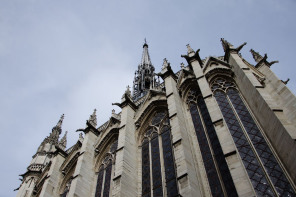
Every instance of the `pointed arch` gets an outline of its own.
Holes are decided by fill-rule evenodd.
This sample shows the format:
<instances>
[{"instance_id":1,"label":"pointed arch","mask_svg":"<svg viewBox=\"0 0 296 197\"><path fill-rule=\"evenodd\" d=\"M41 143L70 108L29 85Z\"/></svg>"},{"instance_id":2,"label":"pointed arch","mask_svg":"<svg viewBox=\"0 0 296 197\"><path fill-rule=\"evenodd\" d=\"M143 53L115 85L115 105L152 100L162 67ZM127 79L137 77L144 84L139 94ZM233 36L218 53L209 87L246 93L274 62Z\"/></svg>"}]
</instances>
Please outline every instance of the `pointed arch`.
<instances>
[{"instance_id":1,"label":"pointed arch","mask_svg":"<svg viewBox=\"0 0 296 197\"><path fill-rule=\"evenodd\" d=\"M199 88L198 88L197 84L191 86L186 94L186 102L188 106L191 116L193 123L203 162L211 192L213 196L238 196L236 189L234 184L224 155L216 132L206 105Z\"/></svg>"},{"instance_id":2,"label":"pointed arch","mask_svg":"<svg viewBox=\"0 0 296 197\"><path fill-rule=\"evenodd\" d=\"M177 186L175 161L172 146L171 133L169 120L168 115L166 108L160 107L145 118L145 123L141 133L139 132L141 136L140 144L142 157L142 196L178 196L178 186Z\"/></svg>"},{"instance_id":3,"label":"pointed arch","mask_svg":"<svg viewBox=\"0 0 296 197\"><path fill-rule=\"evenodd\" d=\"M95 169L99 169L97 171L97 179L96 186L95 197L108 197L112 186L111 179L112 181L112 170L113 172L115 162L117 146L118 146L118 129L114 130L114 129L109 132L101 142L99 146L98 145L96 149L98 153L97 156L95 167Z\"/></svg>"}]
</instances>

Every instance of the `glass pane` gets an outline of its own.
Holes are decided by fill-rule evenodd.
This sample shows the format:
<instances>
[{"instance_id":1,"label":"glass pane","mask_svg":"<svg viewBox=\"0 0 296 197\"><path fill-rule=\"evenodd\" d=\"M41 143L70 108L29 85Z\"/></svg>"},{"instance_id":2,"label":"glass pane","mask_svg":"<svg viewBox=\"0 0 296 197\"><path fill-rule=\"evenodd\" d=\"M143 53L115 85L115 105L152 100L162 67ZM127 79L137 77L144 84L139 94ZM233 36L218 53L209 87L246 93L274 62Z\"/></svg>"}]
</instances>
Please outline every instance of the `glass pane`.
<instances>
[{"instance_id":1,"label":"glass pane","mask_svg":"<svg viewBox=\"0 0 296 197\"><path fill-rule=\"evenodd\" d=\"M254 188L258 196L274 196L272 189L265 176L264 172L255 155L242 130L238 121L235 116L233 111L228 102L226 95L220 91L216 91L215 96L224 118L226 122L234 141L243 162L251 181Z\"/></svg>"},{"instance_id":2,"label":"glass pane","mask_svg":"<svg viewBox=\"0 0 296 197\"><path fill-rule=\"evenodd\" d=\"M169 131L168 127L165 127L161 134L162 138L162 144L164 159L165 173L165 177L167 186L167 190L168 196L170 196L169 194L171 189L175 189L177 191L177 186L176 181L172 182L169 183L172 185L168 186L169 181L174 180L176 180L175 168L175 164L172 151L172 146L171 142L170 129ZM179 192L175 192L177 193Z\"/></svg>"},{"instance_id":3,"label":"glass pane","mask_svg":"<svg viewBox=\"0 0 296 197\"><path fill-rule=\"evenodd\" d=\"M109 163L105 170L106 171L105 176L105 181L104 186L103 197L109 197L110 185L111 178L112 166L112 162L109 162Z\"/></svg>"},{"instance_id":4,"label":"glass pane","mask_svg":"<svg viewBox=\"0 0 296 197\"><path fill-rule=\"evenodd\" d=\"M103 182L104 168L101 168L98 174L98 177L96 189L95 197L101 197L102 187Z\"/></svg>"},{"instance_id":5,"label":"glass pane","mask_svg":"<svg viewBox=\"0 0 296 197\"><path fill-rule=\"evenodd\" d=\"M198 105L201 112L202 117L204 121L213 151L214 152L214 156L218 165L219 170L223 180L224 186L228 196L234 197L238 196L237 192L234 185L230 172L223 153L221 146L219 141L214 127L208 111L205 103L203 98L199 96L198 101Z\"/></svg>"},{"instance_id":6,"label":"glass pane","mask_svg":"<svg viewBox=\"0 0 296 197\"><path fill-rule=\"evenodd\" d=\"M281 196L296 196L296 195L291 186L288 180L268 145L261 133L259 129L253 119L238 93L236 89L230 89L227 93L236 111L244 126L246 131L252 142L270 178L276 189L278 194Z\"/></svg>"},{"instance_id":7,"label":"glass pane","mask_svg":"<svg viewBox=\"0 0 296 197\"><path fill-rule=\"evenodd\" d=\"M190 106L190 110L194 126L199 144L202 157L208 180L211 190L213 196L224 196L223 193L222 187L220 183L219 179L214 162L212 156L208 142L202 124L196 104L191 104Z\"/></svg>"},{"instance_id":8,"label":"glass pane","mask_svg":"<svg viewBox=\"0 0 296 197\"><path fill-rule=\"evenodd\" d=\"M152 156L151 154L152 160L152 170L153 184L153 188L161 187L162 185L161 167L160 162L159 150L159 146L158 137L156 137L151 140L151 146Z\"/></svg>"},{"instance_id":9,"label":"glass pane","mask_svg":"<svg viewBox=\"0 0 296 197\"><path fill-rule=\"evenodd\" d=\"M150 196L150 169L149 152L149 142L148 144L147 142L142 144L142 195L145 196Z\"/></svg>"}]
</instances>

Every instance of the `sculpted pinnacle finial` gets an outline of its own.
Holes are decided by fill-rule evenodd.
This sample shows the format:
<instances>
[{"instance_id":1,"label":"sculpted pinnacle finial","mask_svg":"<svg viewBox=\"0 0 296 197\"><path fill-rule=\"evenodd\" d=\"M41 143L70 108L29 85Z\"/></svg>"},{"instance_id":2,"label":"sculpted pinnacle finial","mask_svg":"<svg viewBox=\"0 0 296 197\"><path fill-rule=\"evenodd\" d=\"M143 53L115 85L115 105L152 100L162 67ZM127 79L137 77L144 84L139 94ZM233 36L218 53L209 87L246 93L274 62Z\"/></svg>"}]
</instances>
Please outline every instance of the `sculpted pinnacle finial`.
<instances>
[{"instance_id":1,"label":"sculpted pinnacle finial","mask_svg":"<svg viewBox=\"0 0 296 197\"><path fill-rule=\"evenodd\" d=\"M58 122L56 126L59 127L61 127L64 117L64 114L61 115L63 116L61 116L59 121Z\"/></svg>"},{"instance_id":2,"label":"sculpted pinnacle finial","mask_svg":"<svg viewBox=\"0 0 296 197\"><path fill-rule=\"evenodd\" d=\"M169 65L169 64L166 58L164 58L162 68L162 70L166 69Z\"/></svg>"},{"instance_id":3,"label":"sculpted pinnacle finial","mask_svg":"<svg viewBox=\"0 0 296 197\"><path fill-rule=\"evenodd\" d=\"M95 108L92 115L90 115L89 122L90 123L95 127L97 126L97 119L96 114L96 110Z\"/></svg>"},{"instance_id":4,"label":"sculpted pinnacle finial","mask_svg":"<svg viewBox=\"0 0 296 197\"><path fill-rule=\"evenodd\" d=\"M126 90L125 93L126 94L129 96L131 95L131 93L129 85L128 85Z\"/></svg>"},{"instance_id":5,"label":"sculpted pinnacle finial","mask_svg":"<svg viewBox=\"0 0 296 197\"><path fill-rule=\"evenodd\" d=\"M189 44L186 45L187 47L188 52L187 50L188 56L190 53L194 53L194 51L190 46Z\"/></svg>"}]
</instances>

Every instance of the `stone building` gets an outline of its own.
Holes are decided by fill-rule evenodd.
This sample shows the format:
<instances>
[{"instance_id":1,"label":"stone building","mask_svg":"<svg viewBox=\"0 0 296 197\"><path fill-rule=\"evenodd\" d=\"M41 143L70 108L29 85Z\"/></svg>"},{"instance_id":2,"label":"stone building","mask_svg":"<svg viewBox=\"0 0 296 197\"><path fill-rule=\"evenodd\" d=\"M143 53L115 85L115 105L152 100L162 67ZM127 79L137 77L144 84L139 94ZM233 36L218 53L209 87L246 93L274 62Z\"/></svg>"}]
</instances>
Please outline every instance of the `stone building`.
<instances>
[{"instance_id":1,"label":"stone building","mask_svg":"<svg viewBox=\"0 0 296 197\"><path fill-rule=\"evenodd\" d=\"M132 92L127 88L119 103L112 103L121 107L121 112L117 115L114 110L109 120L101 126L97 126L96 111L90 116L85 128L78 130L83 132L75 145L66 150L66 134L59 140L64 115L40 145L25 173L21 175L23 180L17 194L18 197L45 197L60 196L91 197L124 196L128 197L169 196L197 197L204 196L296 196L295 190L296 176L296 98L286 86L287 81L280 81L270 68L275 61L269 62L266 55L262 56L253 50L251 52L256 62L255 66L247 62L239 53L246 43L236 48L225 40L221 39L225 55L218 57L209 56L205 59L200 59L199 50L195 51L187 44L187 55L182 55L188 65L181 64L181 70L175 73L171 68L169 63L165 58L160 72L156 73L149 56L147 42L143 46L143 53L141 61L135 73Z\"/></svg>"}]
</instances>

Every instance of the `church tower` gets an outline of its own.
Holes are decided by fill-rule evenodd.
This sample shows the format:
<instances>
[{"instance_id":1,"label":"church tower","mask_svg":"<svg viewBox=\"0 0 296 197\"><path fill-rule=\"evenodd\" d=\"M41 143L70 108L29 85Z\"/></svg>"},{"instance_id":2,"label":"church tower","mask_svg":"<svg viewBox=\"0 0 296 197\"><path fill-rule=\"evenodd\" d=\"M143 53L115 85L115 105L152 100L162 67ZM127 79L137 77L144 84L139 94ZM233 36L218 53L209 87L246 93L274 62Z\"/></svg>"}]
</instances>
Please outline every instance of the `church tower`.
<instances>
[{"instance_id":1,"label":"church tower","mask_svg":"<svg viewBox=\"0 0 296 197\"><path fill-rule=\"evenodd\" d=\"M158 86L159 82L156 81L155 72L154 74L155 69L153 65L152 64L148 50L148 45L145 38L145 42L143 46L143 50L141 62L138 66L138 69L136 70L134 79L133 84L133 96L132 94L133 99L137 100L139 98L143 96L147 93L149 89Z\"/></svg>"},{"instance_id":2,"label":"church tower","mask_svg":"<svg viewBox=\"0 0 296 197\"><path fill-rule=\"evenodd\" d=\"M199 54L199 49L194 51L188 43L186 54L181 56L187 63L181 63L181 70L173 72L169 61L165 57L162 65L155 68L151 63L146 40L143 46L143 55L135 73L132 92L127 88L118 102L111 104L117 106L122 110L117 114L114 109L105 123L98 126L96 109L89 117L84 128L76 130L81 132L79 138L75 144L66 150L66 134L59 140L64 115L52 130L51 134L41 143L26 172L22 175L23 179L17 197L107 197L113 196L128 197L150 197L154 196L179 197L211 197L288 196L296 196L295 188L296 178L296 97L287 87L288 80L280 80L269 68L279 61L267 61L267 55L262 56L257 52L251 49L255 62L255 66L245 60L240 53L246 43L236 47L224 39L220 39L225 53L218 57L210 56L202 59Z\"/></svg>"}]
</instances>

